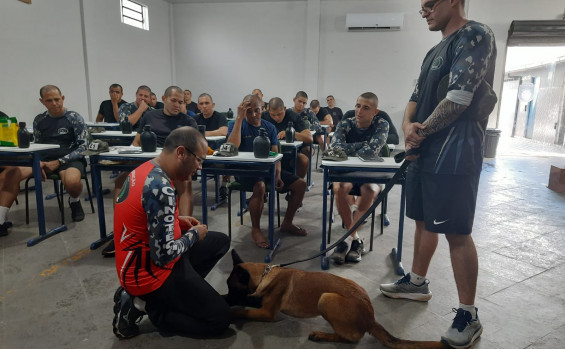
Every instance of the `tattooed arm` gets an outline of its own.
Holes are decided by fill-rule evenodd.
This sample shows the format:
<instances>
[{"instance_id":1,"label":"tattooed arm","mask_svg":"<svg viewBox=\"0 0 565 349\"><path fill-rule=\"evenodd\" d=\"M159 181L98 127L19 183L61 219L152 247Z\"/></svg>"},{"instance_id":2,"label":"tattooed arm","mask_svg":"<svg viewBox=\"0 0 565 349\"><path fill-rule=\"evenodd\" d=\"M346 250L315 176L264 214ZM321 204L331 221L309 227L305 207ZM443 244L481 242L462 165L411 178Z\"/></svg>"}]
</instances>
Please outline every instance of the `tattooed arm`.
<instances>
[{"instance_id":1,"label":"tattooed arm","mask_svg":"<svg viewBox=\"0 0 565 349\"><path fill-rule=\"evenodd\" d=\"M455 121L459 116L462 112L463 113L468 107L451 101L447 99L443 99L438 105L432 113L426 120L423 124L426 128L417 130L417 133L419 136L426 137L439 131L443 129Z\"/></svg>"}]
</instances>

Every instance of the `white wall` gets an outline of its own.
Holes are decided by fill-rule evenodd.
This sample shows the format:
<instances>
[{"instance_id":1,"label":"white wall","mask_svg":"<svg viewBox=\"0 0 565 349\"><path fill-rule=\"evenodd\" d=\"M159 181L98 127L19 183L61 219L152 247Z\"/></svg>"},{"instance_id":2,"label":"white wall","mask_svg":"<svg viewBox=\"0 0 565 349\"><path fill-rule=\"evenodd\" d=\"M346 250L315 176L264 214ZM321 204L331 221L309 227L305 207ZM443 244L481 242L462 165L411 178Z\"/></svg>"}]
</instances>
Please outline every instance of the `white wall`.
<instances>
[{"instance_id":1,"label":"white wall","mask_svg":"<svg viewBox=\"0 0 565 349\"><path fill-rule=\"evenodd\" d=\"M124 89L124 99L129 102L134 102L137 87L141 85L147 85L157 94L159 101L166 88L173 82L170 36L169 4L162 0L139 0L143 4L148 6L149 31L123 24L120 18L120 0L115 0L84 0L86 41L91 100L91 116L95 119L101 101L109 98L108 90L111 83L119 83Z\"/></svg>"},{"instance_id":2,"label":"white wall","mask_svg":"<svg viewBox=\"0 0 565 349\"><path fill-rule=\"evenodd\" d=\"M74 0L51 0L49 1L34 1L32 6L18 1L2 1L0 8L0 75L2 79L0 86L0 110L11 116L16 116L21 121L26 121L30 127L34 117L45 109L38 99L40 87L47 84L56 84L66 97L66 105L82 114L86 112L86 89L84 59L83 54L79 2Z\"/></svg>"},{"instance_id":3,"label":"white wall","mask_svg":"<svg viewBox=\"0 0 565 349\"><path fill-rule=\"evenodd\" d=\"M174 17L176 80L180 86L191 90L195 102L198 95L204 92L211 93L218 111L225 111L228 107L236 108L245 95L251 93L254 88L261 88L266 99L277 96L283 98L288 105L295 93L304 87L306 49L305 44L306 2L284 2L221 4L214 3L184 4L174 4Z\"/></svg>"},{"instance_id":4,"label":"white wall","mask_svg":"<svg viewBox=\"0 0 565 349\"><path fill-rule=\"evenodd\" d=\"M119 0L84 0L84 22L87 59L85 64L80 1L68 0L33 1L32 5L13 0L3 0L0 11L0 41L2 49L0 56L0 75L2 79L0 86L0 110L30 124L37 114L45 110L38 100L40 87L46 84L56 84L65 96L65 106L80 113L87 120L94 120L101 100L108 99L108 88L111 83L120 83L124 88L124 99L133 101L136 88L141 84L147 84L161 95L166 87L172 83L172 58L170 40L169 4L162 0L142 0L149 8L149 32L120 23Z\"/></svg>"}]
</instances>

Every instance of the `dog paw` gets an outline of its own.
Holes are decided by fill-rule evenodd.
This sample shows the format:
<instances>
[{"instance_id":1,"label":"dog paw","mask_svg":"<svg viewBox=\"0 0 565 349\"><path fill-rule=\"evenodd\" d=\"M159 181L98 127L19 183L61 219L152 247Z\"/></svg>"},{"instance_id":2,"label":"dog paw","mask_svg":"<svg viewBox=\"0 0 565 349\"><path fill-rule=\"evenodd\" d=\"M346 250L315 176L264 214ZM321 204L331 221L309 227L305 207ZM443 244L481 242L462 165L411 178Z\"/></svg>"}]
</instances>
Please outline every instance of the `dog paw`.
<instances>
[{"instance_id":1,"label":"dog paw","mask_svg":"<svg viewBox=\"0 0 565 349\"><path fill-rule=\"evenodd\" d=\"M309 340L317 342L322 341L325 334L321 332L315 331L311 333L310 334L308 338Z\"/></svg>"}]
</instances>

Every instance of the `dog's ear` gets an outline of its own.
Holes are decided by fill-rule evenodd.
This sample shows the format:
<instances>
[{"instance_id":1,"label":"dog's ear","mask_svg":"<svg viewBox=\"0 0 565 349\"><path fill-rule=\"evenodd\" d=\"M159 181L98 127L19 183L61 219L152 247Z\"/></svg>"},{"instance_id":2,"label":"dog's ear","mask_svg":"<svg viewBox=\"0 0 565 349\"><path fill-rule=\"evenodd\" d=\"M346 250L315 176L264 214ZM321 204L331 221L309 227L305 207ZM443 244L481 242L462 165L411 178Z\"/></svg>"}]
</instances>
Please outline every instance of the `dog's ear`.
<instances>
[{"instance_id":1,"label":"dog's ear","mask_svg":"<svg viewBox=\"0 0 565 349\"><path fill-rule=\"evenodd\" d=\"M243 263L245 263L244 262L238 254L235 249L232 249L232 255L233 265L237 265Z\"/></svg>"}]
</instances>

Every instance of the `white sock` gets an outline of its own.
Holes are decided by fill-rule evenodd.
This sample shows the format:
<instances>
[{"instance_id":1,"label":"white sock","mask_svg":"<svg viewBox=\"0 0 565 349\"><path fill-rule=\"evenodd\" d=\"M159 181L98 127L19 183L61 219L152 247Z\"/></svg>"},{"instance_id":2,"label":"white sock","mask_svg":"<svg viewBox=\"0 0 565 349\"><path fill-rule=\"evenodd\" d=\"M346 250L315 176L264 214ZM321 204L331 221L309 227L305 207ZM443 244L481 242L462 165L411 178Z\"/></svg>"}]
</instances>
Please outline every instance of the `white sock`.
<instances>
[{"instance_id":1,"label":"white sock","mask_svg":"<svg viewBox=\"0 0 565 349\"><path fill-rule=\"evenodd\" d=\"M71 197L70 196L69 202L71 203L78 202L80 201L80 197L75 198Z\"/></svg>"},{"instance_id":2,"label":"white sock","mask_svg":"<svg viewBox=\"0 0 565 349\"><path fill-rule=\"evenodd\" d=\"M410 282L418 286L421 286L425 281L425 276L421 276L411 271L410 274Z\"/></svg>"},{"instance_id":3,"label":"white sock","mask_svg":"<svg viewBox=\"0 0 565 349\"><path fill-rule=\"evenodd\" d=\"M477 317L476 309L475 305L467 305L460 303L459 305L459 309L460 308L471 313L472 317L472 319L476 319Z\"/></svg>"},{"instance_id":4,"label":"white sock","mask_svg":"<svg viewBox=\"0 0 565 349\"><path fill-rule=\"evenodd\" d=\"M358 233L356 231L355 233L349 236L349 238L351 241L356 240L360 240L360 237Z\"/></svg>"},{"instance_id":5,"label":"white sock","mask_svg":"<svg viewBox=\"0 0 565 349\"><path fill-rule=\"evenodd\" d=\"M134 307L138 310L143 312L146 313L145 306L146 306L146 302L140 298L138 297L133 297L133 301Z\"/></svg>"},{"instance_id":6,"label":"white sock","mask_svg":"<svg viewBox=\"0 0 565 349\"><path fill-rule=\"evenodd\" d=\"M358 205L354 204L353 203L350 207L350 209L352 213L358 210Z\"/></svg>"},{"instance_id":7,"label":"white sock","mask_svg":"<svg viewBox=\"0 0 565 349\"><path fill-rule=\"evenodd\" d=\"M10 208L6 207L0 206L0 225L5 223L6 219L7 221L7 216L9 209Z\"/></svg>"}]
</instances>

